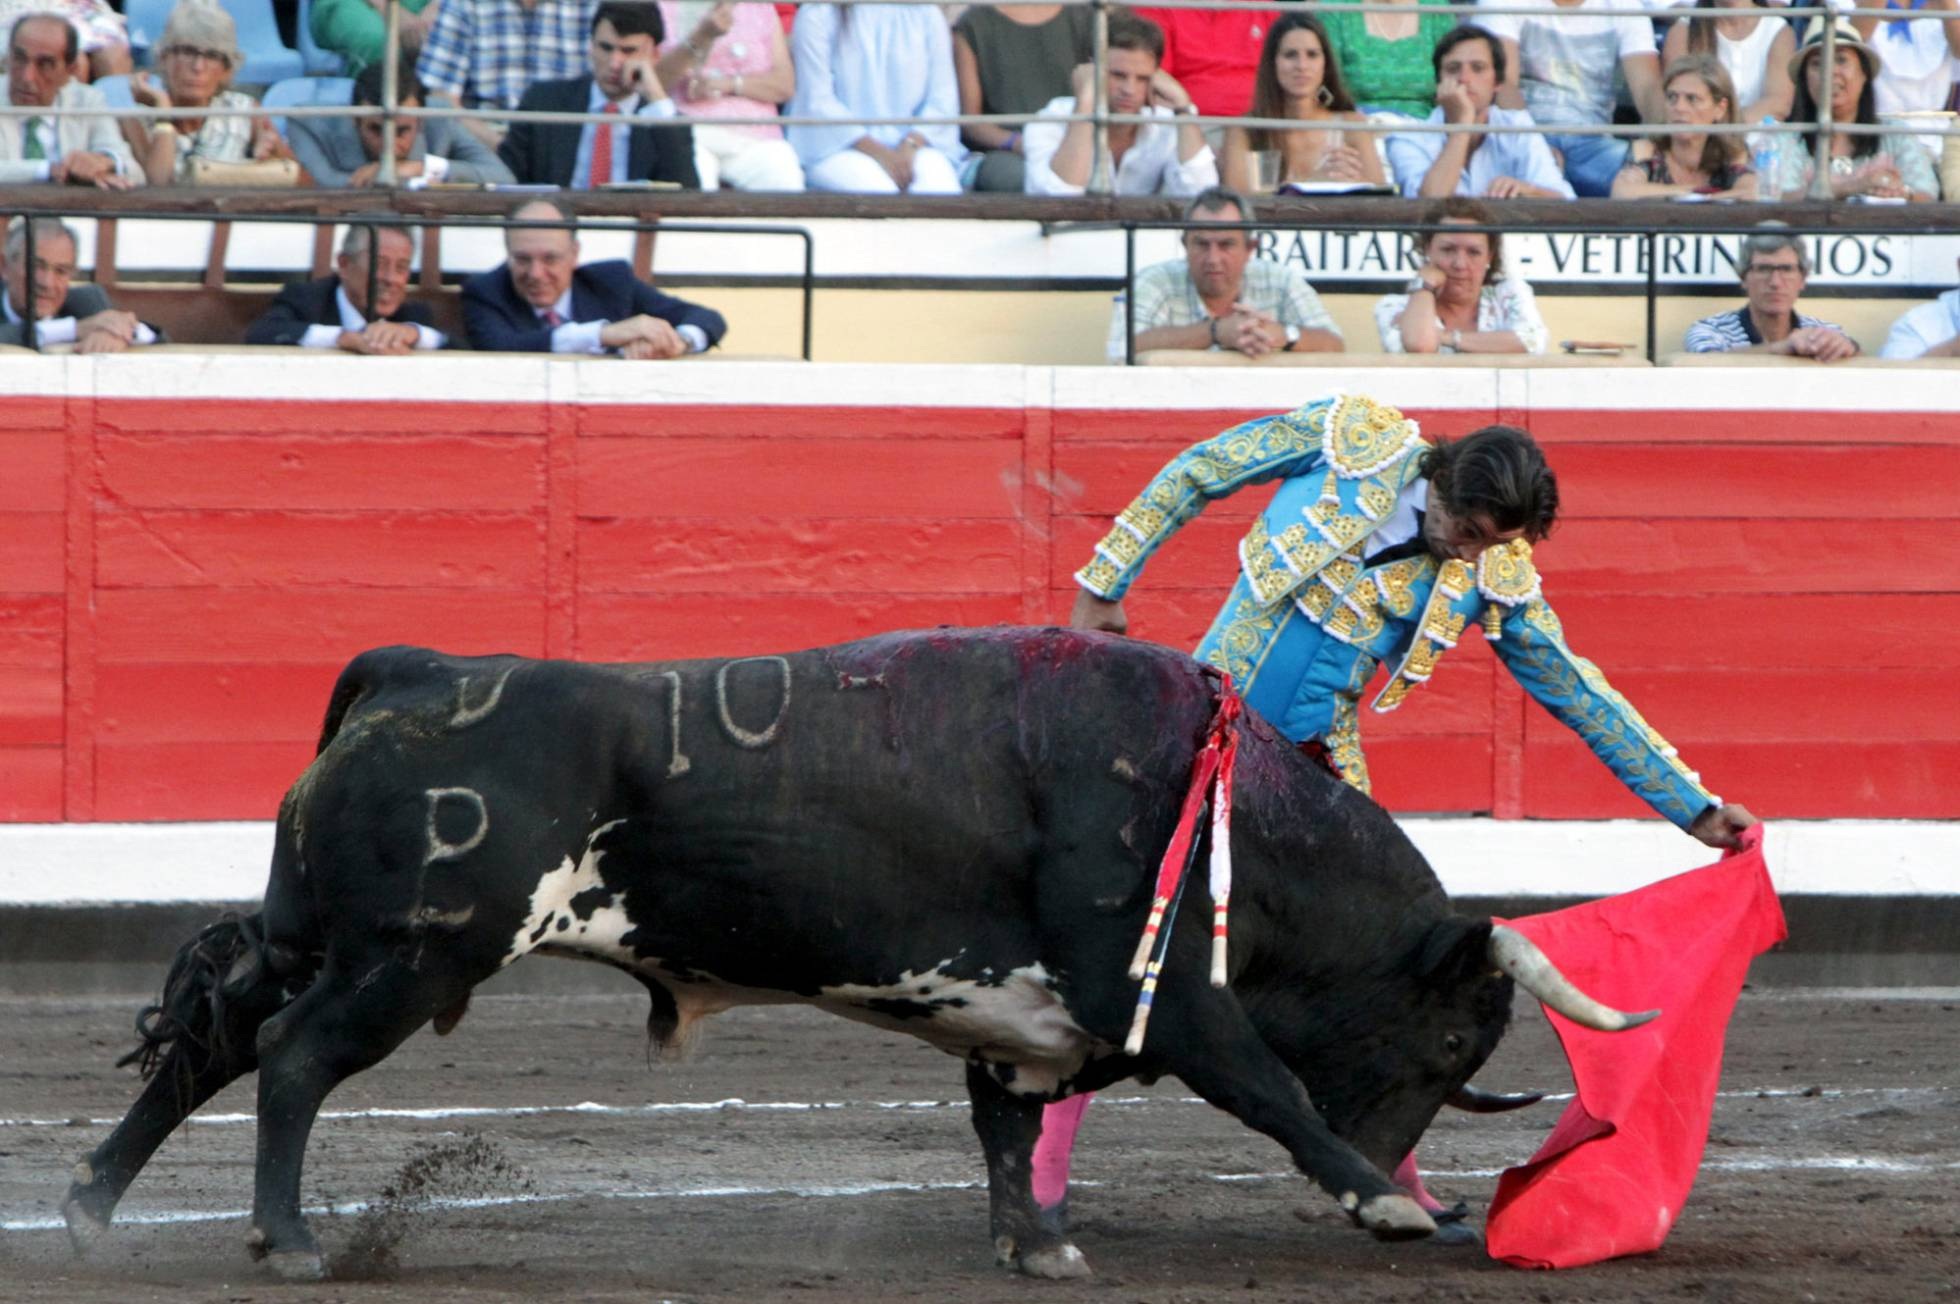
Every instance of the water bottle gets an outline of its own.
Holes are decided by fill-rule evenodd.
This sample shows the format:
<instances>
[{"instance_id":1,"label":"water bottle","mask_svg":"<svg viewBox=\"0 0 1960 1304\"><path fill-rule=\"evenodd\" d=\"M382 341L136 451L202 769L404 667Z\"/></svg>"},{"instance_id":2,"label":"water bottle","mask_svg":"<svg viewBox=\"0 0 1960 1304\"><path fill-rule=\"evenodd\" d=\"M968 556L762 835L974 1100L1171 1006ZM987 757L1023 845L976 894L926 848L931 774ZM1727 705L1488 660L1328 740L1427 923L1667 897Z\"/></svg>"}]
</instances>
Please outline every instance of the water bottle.
<instances>
[{"instance_id":1,"label":"water bottle","mask_svg":"<svg viewBox=\"0 0 1960 1304\"><path fill-rule=\"evenodd\" d=\"M1758 180L1758 200L1764 202L1774 202L1779 198L1776 175L1778 156L1778 137L1771 131L1778 121L1772 116L1763 119L1761 125L1765 130L1757 134L1753 155L1753 164Z\"/></svg>"}]
</instances>

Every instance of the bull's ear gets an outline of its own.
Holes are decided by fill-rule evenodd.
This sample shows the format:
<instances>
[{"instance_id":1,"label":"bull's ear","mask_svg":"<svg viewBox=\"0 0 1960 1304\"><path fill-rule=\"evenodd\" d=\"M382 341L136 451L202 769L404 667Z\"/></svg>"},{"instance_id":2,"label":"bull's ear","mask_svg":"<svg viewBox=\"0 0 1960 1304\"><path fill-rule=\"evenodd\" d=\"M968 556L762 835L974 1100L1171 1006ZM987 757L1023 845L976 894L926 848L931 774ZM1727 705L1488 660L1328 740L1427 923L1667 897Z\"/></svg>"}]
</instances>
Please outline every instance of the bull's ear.
<instances>
[{"instance_id":1,"label":"bull's ear","mask_svg":"<svg viewBox=\"0 0 1960 1304\"><path fill-rule=\"evenodd\" d=\"M1468 979L1491 967L1488 957L1489 938L1492 926L1490 920L1451 915L1434 924L1425 937L1417 958L1417 970L1421 976L1449 984Z\"/></svg>"}]
</instances>

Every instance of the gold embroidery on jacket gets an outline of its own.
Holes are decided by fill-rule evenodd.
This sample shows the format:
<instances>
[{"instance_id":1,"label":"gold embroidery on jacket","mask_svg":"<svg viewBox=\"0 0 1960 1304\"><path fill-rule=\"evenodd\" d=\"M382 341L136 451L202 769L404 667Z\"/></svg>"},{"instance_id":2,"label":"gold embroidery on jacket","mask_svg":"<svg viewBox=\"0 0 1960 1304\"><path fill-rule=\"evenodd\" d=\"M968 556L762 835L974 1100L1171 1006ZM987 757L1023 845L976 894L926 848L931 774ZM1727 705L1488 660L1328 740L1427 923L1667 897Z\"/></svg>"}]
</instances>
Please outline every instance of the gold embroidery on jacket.
<instances>
[{"instance_id":1,"label":"gold embroidery on jacket","mask_svg":"<svg viewBox=\"0 0 1960 1304\"><path fill-rule=\"evenodd\" d=\"M1380 473L1394 464L1422 442L1418 426L1395 409L1364 396L1344 396L1336 400L1326 415L1324 445L1327 462L1345 478L1356 479Z\"/></svg>"},{"instance_id":2,"label":"gold embroidery on jacket","mask_svg":"<svg viewBox=\"0 0 1960 1304\"><path fill-rule=\"evenodd\" d=\"M1330 754L1344 781L1364 794L1372 795L1371 779L1361 744L1355 700L1345 694L1335 698L1333 717L1323 738Z\"/></svg>"}]
</instances>

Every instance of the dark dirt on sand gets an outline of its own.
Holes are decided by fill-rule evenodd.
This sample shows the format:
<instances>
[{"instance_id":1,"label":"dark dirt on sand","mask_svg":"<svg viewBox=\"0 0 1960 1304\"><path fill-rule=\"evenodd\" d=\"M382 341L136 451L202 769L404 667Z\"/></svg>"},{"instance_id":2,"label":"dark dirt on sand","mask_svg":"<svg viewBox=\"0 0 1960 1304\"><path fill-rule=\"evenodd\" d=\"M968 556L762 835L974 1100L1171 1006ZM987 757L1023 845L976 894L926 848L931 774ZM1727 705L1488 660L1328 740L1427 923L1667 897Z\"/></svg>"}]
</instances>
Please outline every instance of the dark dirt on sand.
<instances>
[{"instance_id":1,"label":"dark dirt on sand","mask_svg":"<svg viewBox=\"0 0 1960 1304\"><path fill-rule=\"evenodd\" d=\"M1516 1272L1474 1251L1375 1243L1295 1174L1273 1143L1195 1100L1176 1082L1111 1090L1090 1113L1077 1158L1076 1241L1097 1271L1088 1282L1029 1282L992 1265L979 1151L967 1118L959 1064L921 1044L799 1009L747 1009L719 1017L690 1062L648 1064L642 1002L623 995L481 997L452 1037L421 1033L387 1062L342 1086L313 1134L304 1191L336 1279L300 1285L269 1279L244 1253L253 1143L251 1078L232 1087L166 1145L124 1202L121 1221L86 1261L73 1258L56 1215L69 1170L134 1098L134 1078L114 1069L139 998L0 1001L0 1299L69 1304L585 1301L1028 1302L1067 1304L1241 1300L1387 1301L1960 1301L1960 1077L1954 991L1834 992L1791 988L1748 992L1737 1013L1702 1179L1663 1251L1568 1273ZM1421 1150L1439 1192L1485 1207L1500 1169L1529 1157L1563 1106L1555 1100L1515 1115L1443 1115ZM1479 1082L1495 1089L1566 1088L1565 1067L1542 1017L1522 1007L1512 1033Z\"/></svg>"}]
</instances>

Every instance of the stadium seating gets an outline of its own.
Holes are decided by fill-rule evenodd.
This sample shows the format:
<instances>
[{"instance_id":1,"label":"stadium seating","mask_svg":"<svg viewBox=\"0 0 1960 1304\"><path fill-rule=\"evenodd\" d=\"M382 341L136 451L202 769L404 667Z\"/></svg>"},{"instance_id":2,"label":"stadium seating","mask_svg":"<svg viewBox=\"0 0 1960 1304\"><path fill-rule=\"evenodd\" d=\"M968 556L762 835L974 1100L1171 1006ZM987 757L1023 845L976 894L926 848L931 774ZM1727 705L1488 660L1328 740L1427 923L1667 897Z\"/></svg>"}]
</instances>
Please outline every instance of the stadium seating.
<instances>
[{"instance_id":1,"label":"stadium seating","mask_svg":"<svg viewBox=\"0 0 1960 1304\"><path fill-rule=\"evenodd\" d=\"M287 135L286 117L276 111L280 108L315 105L345 106L352 102L353 80L346 77L316 77L296 76L275 82L266 90L262 102L274 127L282 137Z\"/></svg>"},{"instance_id":2,"label":"stadium seating","mask_svg":"<svg viewBox=\"0 0 1960 1304\"><path fill-rule=\"evenodd\" d=\"M110 107L120 109L135 108L135 102L130 89L130 77L125 73L98 78L92 83L102 94Z\"/></svg>"},{"instance_id":3,"label":"stadium seating","mask_svg":"<svg viewBox=\"0 0 1960 1304\"><path fill-rule=\"evenodd\" d=\"M303 62L305 74L312 75L344 76L347 71L346 61L342 55L325 49L316 44L310 29L311 0L299 0L297 19L297 48Z\"/></svg>"},{"instance_id":4,"label":"stadium seating","mask_svg":"<svg viewBox=\"0 0 1960 1304\"><path fill-rule=\"evenodd\" d=\"M154 47L160 43L166 20L175 0L125 0L125 17L132 54L142 66L153 65Z\"/></svg>"},{"instance_id":5,"label":"stadium seating","mask_svg":"<svg viewBox=\"0 0 1960 1304\"><path fill-rule=\"evenodd\" d=\"M237 25L239 46L244 56L243 64L235 76L235 82L253 85L269 85L284 79L303 75L306 69L300 54L283 43L270 0L220 0Z\"/></svg>"}]
</instances>

